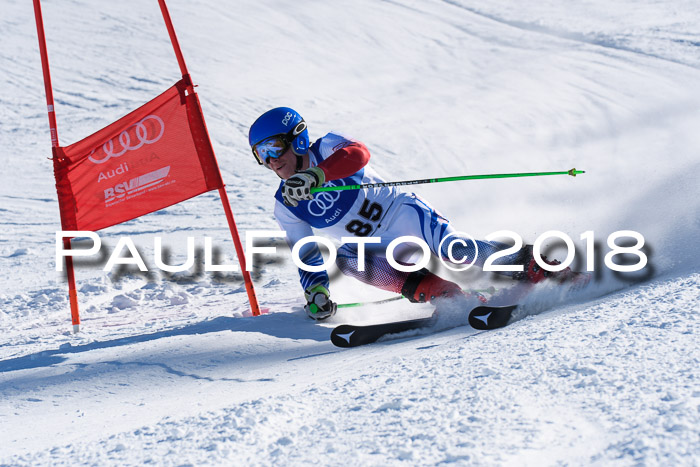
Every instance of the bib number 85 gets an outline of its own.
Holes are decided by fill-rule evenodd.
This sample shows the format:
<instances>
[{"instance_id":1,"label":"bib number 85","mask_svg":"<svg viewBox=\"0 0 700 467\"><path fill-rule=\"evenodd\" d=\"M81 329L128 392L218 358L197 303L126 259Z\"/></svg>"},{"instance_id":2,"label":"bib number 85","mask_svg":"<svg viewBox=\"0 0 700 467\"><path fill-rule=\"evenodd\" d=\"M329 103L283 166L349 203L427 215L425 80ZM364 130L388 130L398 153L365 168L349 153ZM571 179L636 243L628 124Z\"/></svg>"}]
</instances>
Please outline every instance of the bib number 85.
<instances>
[{"instance_id":1,"label":"bib number 85","mask_svg":"<svg viewBox=\"0 0 700 467\"><path fill-rule=\"evenodd\" d=\"M369 200L365 199L358 213L363 218L371 222L376 222L382 217L383 209L381 205L375 202L370 202ZM360 219L355 219L346 224L345 229L353 235L361 237L368 236L374 229L374 225L368 222L366 222Z\"/></svg>"}]
</instances>

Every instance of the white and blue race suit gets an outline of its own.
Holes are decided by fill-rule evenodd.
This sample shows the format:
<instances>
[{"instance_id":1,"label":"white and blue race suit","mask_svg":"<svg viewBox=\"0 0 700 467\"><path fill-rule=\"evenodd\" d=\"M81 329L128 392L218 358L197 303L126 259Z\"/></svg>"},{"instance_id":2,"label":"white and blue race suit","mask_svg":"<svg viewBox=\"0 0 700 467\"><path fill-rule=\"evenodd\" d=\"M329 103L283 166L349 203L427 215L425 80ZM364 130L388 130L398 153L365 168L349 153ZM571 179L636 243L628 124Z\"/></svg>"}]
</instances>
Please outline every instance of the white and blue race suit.
<instances>
[{"instance_id":1,"label":"white and blue race suit","mask_svg":"<svg viewBox=\"0 0 700 467\"><path fill-rule=\"evenodd\" d=\"M448 220L437 212L429 203L413 193L406 193L396 187L376 187L354 190L333 191L316 193L311 201L302 200L296 207L285 205L281 196L282 181L276 193L275 216L282 230L286 232L287 241L290 247L303 238L314 235L313 229L326 236L337 239L354 235L360 237L381 237L381 244L366 246L366 272L357 272L357 253L356 244L346 244L338 249L337 265L342 272L381 288L400 289L407 274L391 268L384 255L388 244L398 236L415 236L423 239L434 254L449 261L446 251L438 251L442 239L454 231ZM316 141L309 149L309 166L314 168L336 151L354 142L350 138L331 132ZM371 167L369 163L349 177L326 182L323 186L335 186L380 183L385 182ZM328 288L329 280L327 271L311 272L298 269L303 290L318 284ZM323 264L323 258L317 245L312 242L303 246L299 255L304 264L315 266ZM479 251L475 264L481 266L487 257L503 246L496 243L477 241ZM416 249L414 244L402 244L404 251L399 247L394 252L395 259L408 263ZM467 247L453 248L453 258L467 258L470 263L475 252L472 242L466 241Z\"/></svg>"}]
</instances>

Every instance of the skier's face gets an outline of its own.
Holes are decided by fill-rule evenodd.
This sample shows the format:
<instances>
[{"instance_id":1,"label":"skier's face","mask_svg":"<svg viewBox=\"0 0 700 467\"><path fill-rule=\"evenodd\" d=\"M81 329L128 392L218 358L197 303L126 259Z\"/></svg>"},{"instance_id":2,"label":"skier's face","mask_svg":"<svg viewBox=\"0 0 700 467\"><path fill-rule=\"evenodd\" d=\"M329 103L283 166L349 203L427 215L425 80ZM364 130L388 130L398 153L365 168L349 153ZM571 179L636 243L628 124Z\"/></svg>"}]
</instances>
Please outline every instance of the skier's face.
<instances>
[{"instance_id":1,"label":"skier's face","mask_svg":"<svg viewBox=\"0 0 700 467\"><path fill-rule=\"evenodd\" d=\"M280 178L285 180L294 175L296 169L297 159L290 146L284 154L278 158L270 158L268 165Z\"/></svg>"}]
</instances>

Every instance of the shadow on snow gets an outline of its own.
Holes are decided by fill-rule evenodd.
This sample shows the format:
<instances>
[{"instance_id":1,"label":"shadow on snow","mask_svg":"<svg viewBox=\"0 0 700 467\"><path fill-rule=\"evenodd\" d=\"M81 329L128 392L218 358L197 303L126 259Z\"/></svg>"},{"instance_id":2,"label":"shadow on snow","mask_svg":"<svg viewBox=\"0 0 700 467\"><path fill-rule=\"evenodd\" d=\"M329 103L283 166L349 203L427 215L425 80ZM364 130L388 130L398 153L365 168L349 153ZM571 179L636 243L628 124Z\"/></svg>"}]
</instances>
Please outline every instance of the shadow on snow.
<instances>
[{"instance_id":1,"label":"shadow on snow","mask_svg":"<svg viewBox=\"0 0 700 467\"><path fill-rule=\"evenodd\" d=\"M152 333L94 342L75 346L68 344L63 344L58 349L46 350L23 356L0 361L0 373L18 370L45 367L61 363L67 359L66 354L76 354L101 349L125 346L178 336L187 336L220 332L224 331L243 332L256 332L283 339L301 339L314 340L320 342L329 342L330 328L319 326L309 321L302 321L292 324L290 320L298 320L296 316L286 313L267 314L252 318L219 317L214 319L173 329L164 330Z\"/></svg>"}]
</instances>

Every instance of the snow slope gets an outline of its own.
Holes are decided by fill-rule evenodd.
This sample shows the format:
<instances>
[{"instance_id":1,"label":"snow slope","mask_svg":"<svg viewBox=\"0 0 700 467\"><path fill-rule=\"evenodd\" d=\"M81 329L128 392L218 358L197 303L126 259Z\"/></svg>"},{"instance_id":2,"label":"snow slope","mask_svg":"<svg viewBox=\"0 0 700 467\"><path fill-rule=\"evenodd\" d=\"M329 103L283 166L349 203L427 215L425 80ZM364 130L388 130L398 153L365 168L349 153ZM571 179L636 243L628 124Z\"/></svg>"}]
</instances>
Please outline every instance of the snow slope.
<instances>
[{"instance_id":1,"label":"snow slope","mask_svg":"<svg viewBox=\"0 0 700 467\"><path fill-rule=\"evenodd\" d=\"M562 230L578 242L579 234L593 229L598 243L597 270L602 271L607 235L626 228L643 233L650 262L642 284L605 273L589 294L568 305L546 286L527 301L519 320L502 330L481 334L466 327L342 352L328 342L329 327L342 322L375 321L428 314L430 307L402 304L344 310L324 326L305 320L296 271L280 242L278 255L258 261L254 277L260 301L271 313L249 318L245 292L239 275L215 276L198 271L168 276L156 270L102 272L106 257L78 262L77 275L83 325L80 334L71 335L66 286L54 263L54 236L59 224L33 11L29 2L3 0L0 57L0 161L0 284L0 465L75 464L294 464L351 462L373 464L602 464L697 465L700 461L700 402L698 330L700 295L700 189L697 181L700 114L700 6L693 1L577 2L447 1L267 2L170 1L169 7L191 73L195 81L240 231L276 228L270 207L277 177L255 165L246 146L247 126L264 110L281 104L297 108L309 123L312 138L335 128L366 142L376 168L392 180L461 174L583 169L583 176L459 182L415 187L461 229L477 236L508 228L531 242L546 230ZM56 102L59 141L68 144L90 134L161 92L180 77L156 2L92 2L73 0L43 5ZM185 238L211 236L229 262L235 261L218 195L211 193L99 233L109 247L128 234L152 266L153 237L161 234L175 262L185 260ZM333 296L340 302L384 298L387 294L334 275ZM449 276L468 287L505 286L493 278L474 272Z\"/></svg>"}]
</instances>

